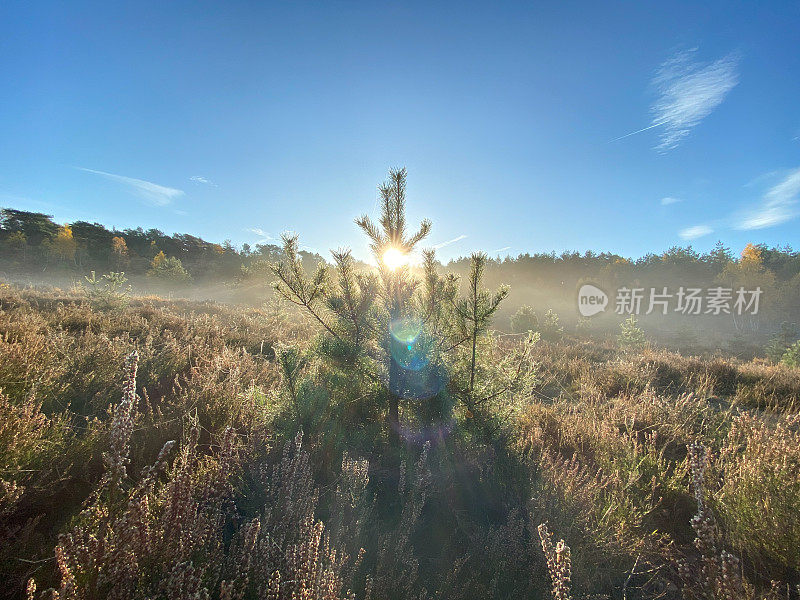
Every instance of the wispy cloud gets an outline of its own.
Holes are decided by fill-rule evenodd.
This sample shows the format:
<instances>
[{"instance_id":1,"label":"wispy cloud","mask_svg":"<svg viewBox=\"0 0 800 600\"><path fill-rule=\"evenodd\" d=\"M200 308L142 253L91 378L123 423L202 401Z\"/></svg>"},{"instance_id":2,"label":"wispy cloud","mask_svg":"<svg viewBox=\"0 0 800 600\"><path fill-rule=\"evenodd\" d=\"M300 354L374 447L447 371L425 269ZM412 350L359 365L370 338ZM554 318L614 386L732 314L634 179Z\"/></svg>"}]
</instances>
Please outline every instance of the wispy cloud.
<instances>
[{"instance_id":1,"label":"wispy cloud","mask_svg":"<svg viewBox=\"0 0 800 600\"><path fill-rule=\"evenodd\" d=\"M755 209L745 214L735 228L742 230L761 229L778 225L797 217L800 213L798 209L798 201L800 197L800 167L789 173L782 181L771 188L764 196L760 205Z\"/></svg>"},{"instance_id":2,"label":"wispy cloud","mask_svg":"<svg viewBox=\"0 0 800 600\"><path fill-rule=\"evenodd\" d=\"M215 183L207 178L202 176L190 176L189 180L196 183L217 187Z\"/></svg>"},{"instance_id":3,"label":"wispy cloud","mask_svg":"<svg viewBox=\"0 0 800 600\"><path fill-rule=\"evenodd\" d=\"M490 254L495 255L493 254L497 254L510 250L511 248L511 246L506 246L492 251Z\"/></svg>"},{"instance_id":4,"label":"wispy cloud","mask_svg":"<svg viewBox=\"0 0 800 600\"><path fill-rule=\"evenodd\" d=\"M696 225L684 229L679 232L680 237L686 240L692 240L700 238L711 234L714 230L710 227L706 225Z\"/></svg>"},{"instance_id":5,"label":"wispy cloud","mask_svg":"<svg viewBox=\"0 0 800 600\"><path fill-rule=\"evenodd\" d=\"M660 65L651 83L658 93L658 98L651 107L652 120L650 125L619 137L611 141L616 141L655 128L661 128L659 135L660 142L656 147L657 151L665 152L677 147L681 141L717 107L721 104L730 91L738 84L738 55L730 54L711 63L703 63L696 60L694 54L697 48L679 53Z\"/></svg>"},{"instance_id":6,"label":"wispy cloud","mask_svg":"<svg viewBox=\"0 0 800 600\"><path fill-rule=\"evenodd\" d=\"M694 50L680 53L661 65L653 81L660 96L651 109L653 116L653 125L664 124L664 129L660 134L660 143L656 148L665 152L675 147L704 119L718 106L722 103L727 95L738 83L738 55L731 54L707 65L694 61Z\"/></svg>"},{"instance_id":7,"label":"wispy cloud","mask_svg":"<svg viewBox=\"0 0 800 600\"><path fill-rule=\"evenodd\" d=\"M76 169L101 176L128 186L129 190L139 197L157 206L165 206L186 193L182 190L164 186L147 181L130 177L105 172L81 167L75 167Z\"/></svg>"},{"instance_id":8,"label":"wispy cloud","mask_svg":"<svg viewBox=\"0 0 800 600\"><path fill-rule=\"evenodd\" d=\"M469 236L462 234L450 240L434 245L433 248L437 250L457 242L463 240Z\"/></svg>"},{"instance_id":9,"label":"wispy cloud","mask_svg":"<svg viewBox=\"0 0 800 600\"><path fill-rule=\"evenodd\" d=\"M684 200L683 199L672 197L665 197L660 200L660 204L663 206L671 205L677 203L681 202Z\"/></svg>"},{"instance_id":10,"label":"wispy cloud","mask_svg":"<svg viewBox=\"0 0 800 600\"><path fill-rule=\"evenodd\" d=\"M262 229L258 227L253 227L251 228L246 228L244 231L255 234L261 238L261 242L275 239L269 234Z\"/></svg>"}]
</instances>

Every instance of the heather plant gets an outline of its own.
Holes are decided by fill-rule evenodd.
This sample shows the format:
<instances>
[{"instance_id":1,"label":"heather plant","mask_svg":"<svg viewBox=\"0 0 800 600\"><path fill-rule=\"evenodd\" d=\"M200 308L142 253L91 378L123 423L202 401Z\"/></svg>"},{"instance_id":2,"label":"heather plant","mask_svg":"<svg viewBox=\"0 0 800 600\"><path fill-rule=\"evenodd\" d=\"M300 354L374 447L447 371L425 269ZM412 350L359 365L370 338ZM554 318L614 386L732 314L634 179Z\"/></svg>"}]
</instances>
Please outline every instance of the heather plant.
<instances>
[{"instance_id":1,"label":"heather plant","mask_svg":"<svg viewBox=\"0 0 800 600\"><path fill-rule=\"evenodd\" d=\"M601 469L589 466L575 453L568 460L554 450L546 450L536 458L540 471L540 476L529 504L531 519L544 520L557 526L564 537L569 539L574 550L572 575L577 588L597 592L613 589L619 572L623 570L629 548L623 547L619 518L620 488L618 479L605 475ZM606 570L597 568L600 561L609 566Z\"/></svg>"},{"instance_id":2,"label":"heather plant","mask_svg":"<svg viewBox=\"0 0 800 600\"><path fill-rule=\"evenodd\" d=\"M46 502L49 496L64 486L65 479L74 472L71 462L75 460L86 460L91 454L91 437L82 444L77 444L61 414L51 418L42 413L40 402L31 396L25 403L17 404L0 391L0 569L9 574L12 588L16 582L20 568L26 566L18 558L36 556L41 550L40 528L53 522L36 510Z\"/></svg>"},{"instance_id":3,"label":"heather plant","mask_svg":"<svg viewBox=\"0 0 800 600\"><path fill-rule=\"evenodd\" d=\"M570 588L571 580L571 560L570 549L563 540L559 540L555 546L552 541L552 535L549 531L546 524L541 524L538 528L542 549L545 555L552 584L552 594L554 600L572 600Z\"/></svg>"},{"instance_id":4,"label":"heather plant","mask_svg":"<svg viewBox=\"0 0 800 600\"><path fill-rule=\"evenodd\" d=\"M695 533L694 545L699 555L699 559L679 558L677 562L677 571L683 583L682 591L685 598L692 600L709 598L724 600L733 600L738 598L753 597L754 590L741 574L739 558L724 549L724 541L716 520L706 498L706 479L709 473L709 450L701 444L691 444L688 448L688 459L691 469L691 485L698 510L690 522Z\"/></svg>"},{"instance_id":5,"label":"heather plant","mask_svg":"<svg viewBox=\"0 0 800 600\"><path fill-rule=\"evenodd\" d=\"M378 542L374 573L366 576L365 585L365 599L403 599L417 597L421 599L427 595L423 587L420 591L419 572L419 561L414 550L412 538L430 490L430 481L431 475L428 469L427 460L430 443L425 443L409 483L404 462L401 466L401 475L398 487L398 494L402 501L402 507L397 525L392 529L379 537Z\"/></svg>"},{"instance_id":6,"label":"heather plant","mask_svg":"<svg viewBox=\"0 0 800 600\"><path fill-rule=\"evenodd\" d=\"M176 442L166 441L153 464L144 468L137 481L127 475L131 436L137 416L138 399L135 390L137 359L135 352L128 358L123 398L114 408L109 434L109 448L103 457L106 472L69 531L61 535L55 551L60 581L57 589L50 590L49 598L69 599L159 597L182 599L199 598L242 598L250 593L274 599L307 598L318 600L338 600L352 595L342 593L341 570L347 559L331 547L322 523L312 515L318 501L306 454L301 451L301 436L286 446L282 458L270 470L265 464L260 468L261 482L268 502L262 514L242 523L235 520L232 477L243 469L237 437L231 428L225 430L214 455L201 456L198 446L200 431L196 423L191 423L177 458L170 469L168 460ZM239 522L231 544L223 546L223 529ZM36 581L28 581L28 597L35 597Z\"/></svg>"},{"instance_id":7,"label":"heather plant","mask_svg":"<svg viewBox=\"0 0 800 600\"><path fill-rule=\"evenodd\" d=\"M795 369L786 364L770 365L748 363L740 366L737 370L736 387L734 396L736 403L743 406L779 412L791 411L796 413L800 396L800 380Z\"/></svg>"},{"instance_id":8,"label":"heather plant","mask_svg":"<svg viewBox=\"0 0 800 600\"><path fill-rule=\"evenodd\" d=\"M276 332L238 309L225 309L197 303L190 306L147 299L134 298L129 306L121 310L97 312L77 294L8 290L0 297L0 377L5 385L0 420L2 443L0 475L15 499L0 518L0 529L6 537L1 545L0 560L11 577L12 589L21 590L20 579L34 568L41 573L56 541L52 537L81 506L89 487L98 483L103 473L102 442L113 419L107 409L120 394L119 374L127 356L135 347L139 355L139 421L131 446L131 464L135 474L153 459L165 441L181 437L181 424L188 412L196 412L204 436L220 437L228 425L265 435L264 427L275 416L263 406L264 393L278 377L273 365L242 350L243 346L257 351L266 339L270 345Z\"/></svg>"},{"instance_id":9,"label":"heather plant","mask_svg":"<svg viewBox=\"0 0 800 600\"><path fill-rule=\"evenodd\" d=\"M800 563L800 434L798 427L800 420L797 415L776 416L773 423L768 424L758 417L745 414L735 417L720 452L719 460L724 466L724 479L716 502L732 544L741 553L765 569L767 565L773 565L773 576L777 578Z\"/></svg>"},{"instance_id":10,"label":"heather plant","mask_svg":"<svg viewBox=\"0 0 800 600\"><path fill-rule=\"evenodd\" d=\"M662 419L681 416L687 425L694 423L700 426L702 415L697 413L690 398L686 398L676 407L658 403L651 393L634 397L624 397L608 403L586 404L580 407L564 402L530 410L519 423L523 447L537 458L542 477L539 484L542 497L536 501L539 511L559 514L566 530L578 535L581 530L592 532L595 541L606 546L604 552L608 555L621 551L628 542L625 531L643 528L648 523L654 523L662 502L675 496L683 487L684 470L666 458L667 451L685 432L670 427ZM547 506L548 498L553 498L552 508Z\"/></svg>"}]
</instances>

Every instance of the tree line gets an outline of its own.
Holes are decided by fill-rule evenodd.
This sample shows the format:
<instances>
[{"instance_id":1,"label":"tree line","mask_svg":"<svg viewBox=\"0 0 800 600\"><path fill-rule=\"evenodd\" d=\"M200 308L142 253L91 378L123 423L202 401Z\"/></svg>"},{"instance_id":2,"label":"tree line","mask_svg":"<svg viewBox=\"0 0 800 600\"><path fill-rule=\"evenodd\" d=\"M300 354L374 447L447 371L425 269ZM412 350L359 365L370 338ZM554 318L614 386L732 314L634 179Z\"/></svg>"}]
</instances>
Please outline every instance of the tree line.
<instances>
[{"instance_id":1,"label":"tree line","mask_svg":"<svg viewBox=\"0 0 800 600\"><path fill-rule=\"evenodd\" d=\"M54 222L51 215L7 208L0 210L0 259L3 271L9 274L51 272L83 274L90 271L123 271L130 276L146 276L178 283L203 283L211 281L236 281L247 275L250 269L258 271L261 262L267 263L278 258L281 252L279 246L267 244L256 244L254 248L247 243L237 250L228 239L221 244L207 241L189 234L168 235L157 229L109 229L101 224L83 221L61 224ZM321 261L321 257L302 252L304 259L310 262Z\"/></svg>"},{"instance_id":2,"label":"tree line","mask_svg":"<svg viewBox=\"0 0 800 600\"><path fill-rule=\"evenodd\" d=\"M238 249L228 240L218 244L187 233L168 235L157 229L109 229L101 224L83 221L61 224L54 222L51 215L3 207L0 211L0 271L7 276L42 273L82 276L90 272L123 271L134 280L145 277L171 284L200 285L213 282L244 286L263 286L270 278L269 265L286 258L283 248L274 244L243 244ZM651 286L705 286L722 283L729 286L762 287L765 310L794 320L800 293L800 253L789 246L771 247L761 244L748 244L739 256L719 241L710 252L701 253L690 247L675 246L662 253L650 253L635 259L608 252L529 253L486 259L485 276L488 285L512 284L508 311L529 303L543 311L549 307L561 312L573 306L576 286L589 279L611 290L624 285ZM445 264L437 263L437 269L459 275L466 281L470 267L470 258L460 258ZM325 259L318 254L297 251L305 269L314 270Z\"/></svg>"}]
</instances>

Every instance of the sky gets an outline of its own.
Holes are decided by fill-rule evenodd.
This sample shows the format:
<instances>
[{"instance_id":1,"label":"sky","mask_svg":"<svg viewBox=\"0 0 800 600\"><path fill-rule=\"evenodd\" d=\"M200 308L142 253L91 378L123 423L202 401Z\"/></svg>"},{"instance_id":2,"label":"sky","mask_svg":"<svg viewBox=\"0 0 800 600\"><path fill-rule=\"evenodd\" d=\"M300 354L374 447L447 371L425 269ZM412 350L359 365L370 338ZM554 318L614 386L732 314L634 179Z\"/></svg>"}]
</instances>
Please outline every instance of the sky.
<instances>
[{"instance_id":1,"label":"sky","mask_svg":"<svg viewBox=\"0 0 800 600\"><path fill-rule=\"evenodd\" d=\"M408 221L431 218L434 229L426 242L445 260L481 249L495 256L570 250L610 251L633 257L687 243L704 252L719 240L739 251L747 242L800 246L800 2L632 2L628 3L530 2L40 2L11 0L0 4L0 206L44 212L63 222L85 219L121 229L136 226L197 235L214 242L275 243L284 230L299 233L303 248L325 254L329 248L351 247L358 258L367 257L367 244L353 220L363 213L378 216L377 189L391 166L408 168Z\"/></svg>"}]
</instances>

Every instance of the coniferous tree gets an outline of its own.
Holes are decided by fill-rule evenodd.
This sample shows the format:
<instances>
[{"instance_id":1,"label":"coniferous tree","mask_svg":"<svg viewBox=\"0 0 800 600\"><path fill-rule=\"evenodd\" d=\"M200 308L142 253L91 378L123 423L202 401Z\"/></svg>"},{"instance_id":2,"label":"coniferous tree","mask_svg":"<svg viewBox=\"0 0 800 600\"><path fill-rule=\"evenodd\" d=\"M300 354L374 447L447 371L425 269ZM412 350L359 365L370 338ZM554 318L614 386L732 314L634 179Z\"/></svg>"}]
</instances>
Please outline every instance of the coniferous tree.
<instances>
[{"instance_id":1,"label":"coniferous tree","mask_svg":"<svg viewBox=\"0 0 800 600\"><path fill-rule=\"evenodd\" d=\"M525 333L529 331L537 331L539 327L539 320L537 314L531 306L523 304L511 318L510 323L512 332L517 334L521 333Z\"/></svg>"},{"instance_id":2,"label":"coniferous tree","mask_svg":"<svg viewBox=\"0 0 800 600\"><path fill-rule=\"evenodd\" d=\"M308 411L338 410L340 415L383 415L382 442L371 443L370 467L389 506L394 500L400 476L400 457L405 441L433 436L437 428L452 421L452 408L460 401L470 419L478 413L489 415L489 406L528 382L531 374L527 353L530 345L508 352L491 355L488 331L492 318L508 291L505 287L492 294L481 285L487 257L481 253L473 255L470 275L463 296L459 297L457 277L438 274L434 251L423 250L421 267L412 267L410 257L432 226L426 219L414 233L408 233L405 217L406 170L390 170L389 180L380 187L381 217L377 224L364 215L355 221L368 237L376 265L372 271L359 269L349 250L333 251L334 267L320 264L313 275L307 275L298 250L298 238L293 235L284 236L283 259L271 265L276 291L320 326L321 334L312 351L330 371L342 375L331 375L323 394L328 394L327 410L319 400L320 390L312 392L308 383L300 380L298 355L282 350L280 354L288 395L305 423L314 423ZM371 398L369 407L341 407L331 396L348 394L352 405ZM369 430L369 423L350 422L351 431ZM347 421L347 417L330 420L334 428ZM347 393L335 386L346 377ZM485 425L481 431L488 437L493 429Z\"/></svg>"},{"instance_id":3,"label":"coniferous tree","mask_svg":"<svg viewBox=\"0 0 800 600\"><path fill-rule=\"evenodd\" d=\"M643 331L638 326L638 321L632 313L629 318L620 323L620 332L617 337L618 342L621 347L626 350L635 350L640 349L646 345L647 341Z\"/></svg>"},{"instance_id":4,"label":"coniferous tree","mask_svg":"<svg viewBox=\"0 0 800 600\"><path fill-rule=\"evenodd\" d=\"M410 275L407 258L430 232L431 224L430 220L423 220L417 233L407 236L405 216L406 169L390 170L389 180L379 187L382 206L381 218L378 226L365 215L355 221L370 239L370 247L378 265L380 289L385 308L392 322L414 319L411 298L419 282ZM399 430L399 401L398 392L400 375L398 361L389 357L389 387L390 391L388 418L391 436L395 436ZM391 260L386 260L393 255L400 264L393 264Z\"/></svg>"}]
</instances>

